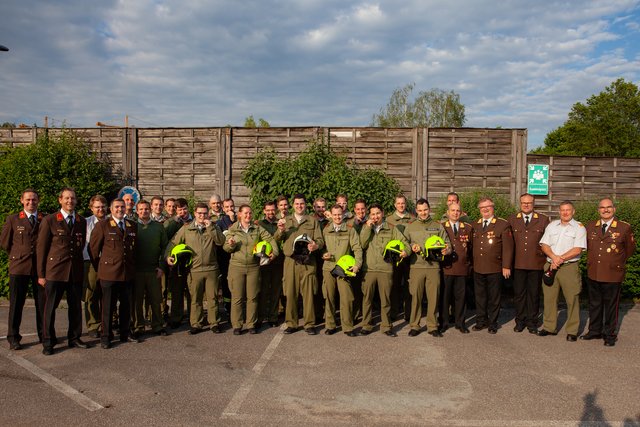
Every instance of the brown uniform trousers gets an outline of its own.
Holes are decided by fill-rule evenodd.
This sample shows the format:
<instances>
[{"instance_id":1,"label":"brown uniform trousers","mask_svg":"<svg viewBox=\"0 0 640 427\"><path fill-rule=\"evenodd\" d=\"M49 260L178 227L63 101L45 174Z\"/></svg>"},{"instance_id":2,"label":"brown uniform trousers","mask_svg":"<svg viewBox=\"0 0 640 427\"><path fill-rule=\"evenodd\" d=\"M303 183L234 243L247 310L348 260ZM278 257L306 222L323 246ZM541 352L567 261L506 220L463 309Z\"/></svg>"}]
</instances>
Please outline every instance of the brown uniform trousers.
<instances>
[{"instance_id":1,"label":"brown uniform trousers","mask_svg":"<svg viewBox=\"0 0 640 427\"><path fill-rule=\"evenodd\" d=\"M443 225L451 243L452 253L446 256L442 264L444 279L444 283L441 301L441 326L445 331L449 325L449 310L452 306L452 313L455 319L455 327L462 330L465 325L466 295L466 281L470 274L471 268L471 262L473 230L470 224L463 222L458 222L458 229L456 235L450 222L446 221Z\"/></svg>"}]
</instances>

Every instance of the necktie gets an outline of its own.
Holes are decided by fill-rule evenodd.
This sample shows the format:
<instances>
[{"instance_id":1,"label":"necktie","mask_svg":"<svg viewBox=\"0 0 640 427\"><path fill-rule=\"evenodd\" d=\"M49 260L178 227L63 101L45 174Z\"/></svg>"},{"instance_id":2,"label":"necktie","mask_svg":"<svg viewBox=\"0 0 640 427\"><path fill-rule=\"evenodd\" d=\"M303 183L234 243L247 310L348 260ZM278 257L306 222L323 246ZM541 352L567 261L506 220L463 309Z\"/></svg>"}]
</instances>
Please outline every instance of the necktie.
<instances>
[{"instance_id":1,"label":"necktie","mask_svg":"<svg viewBox=\"0 0 640 427\"><path fill-rule=\"evenodd\" d=\"M35 215L30 215L29 217L29 221L32 227L34 227L36 222Z\"/></svg>"},{"instance_id":2,"label":"necktie","mask_svg":"<svg viewBox=\"0 0 640 427\"><path fill-rule=\"evenodd\" d=\"M483 231L487 231L486 230L488 226L488 220L484 220Z\"/></svg>"},{"instance_id":3,"label":"necktie","mask_svg":"<svg viewBox=\"0 0 640 427\"><path fill-rule=\"evenodd\" d=\"M602 234L604 235L606 231L607 227L607 225L608 224L604 223L602 225Z\"/></svg>"},{"instance_id":4,"label":"necktie","mask_svg":"<svg viewBox=\"0 0 640 427\"><path fill-rule=\"evenodd\" d=\"M124 221L120 221L119 224L118 224L121 231L122 232L124 233Z\"/></svg>"},{"instance_id":5,"label":"necktie","mask_svg":"<svg viewBox=\"0 0 640 427\"><path fill-rule=\"evenodd\" d=\"M529 215L525 216L525 226L528 226L529 224L529 216L527 216Z\"/></svg>"},{"instance_id":6,"label":"necktie","mask_svg":"<svg viewBox=\"0 0 640 427\"><path fill-rule=\"evenodd\" d=\"M67 218L67 223L69 230L72 230L73 228L73 219L71 215L70 214Z\"/></svg>"},{"instance_id":7,"label":"necktie","mask_svg":"<svg viewBox=\"0 0 640 427\"><path fill-rule=\"evenodd\" d=\"M454 224L453 227L454 232L454 236L457 236L458 234L458 228L456 224Z\"/></svg>"}]
</instances>

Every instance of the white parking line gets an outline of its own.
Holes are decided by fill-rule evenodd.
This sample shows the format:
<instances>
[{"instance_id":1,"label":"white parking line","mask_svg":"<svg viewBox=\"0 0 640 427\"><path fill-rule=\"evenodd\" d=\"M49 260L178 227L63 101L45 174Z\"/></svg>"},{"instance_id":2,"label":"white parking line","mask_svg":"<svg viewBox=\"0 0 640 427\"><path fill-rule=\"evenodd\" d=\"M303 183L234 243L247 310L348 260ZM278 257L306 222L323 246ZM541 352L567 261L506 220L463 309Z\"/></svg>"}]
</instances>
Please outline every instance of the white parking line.
<instances>
[{"instance_id":1,"label":"white parking line","mask_svg":"<svg viewBox=\"0 0 640 427\"><path fill-rule=\"evenodd\" d=\"M96 411L104 408L103 406L90 399L78 391L63 382L22 357L9 352L6 357L25 369L69 398L81 406L90 411Z\"/></svg>"},{"instance_id":2,"label":"white parking line","mask_svg":"<svg viewBox=\"0 0 640 427\"><path fill-rule=\"evenodd\" d=\"M254 366L250 375L245 380L230 401L222 413L221 418L237 416L241 406L256 382L262 371L273 355L284 335L283 332L287 324L283 324L283 325L267 347L258 361Z\"/></svg>"},{"instance_id":3,"label":"white parking line","mask_svg":"<svg viewBox=\"0 0 640 427\"><path fill-rule=\"evenodd\" d=\"M21 334L22 337L34 336L38 334L36 333L31 333L27 334ZM7 338L7 336L0 336L0 340L3 340Z\"/></svg>"}]
</instances>

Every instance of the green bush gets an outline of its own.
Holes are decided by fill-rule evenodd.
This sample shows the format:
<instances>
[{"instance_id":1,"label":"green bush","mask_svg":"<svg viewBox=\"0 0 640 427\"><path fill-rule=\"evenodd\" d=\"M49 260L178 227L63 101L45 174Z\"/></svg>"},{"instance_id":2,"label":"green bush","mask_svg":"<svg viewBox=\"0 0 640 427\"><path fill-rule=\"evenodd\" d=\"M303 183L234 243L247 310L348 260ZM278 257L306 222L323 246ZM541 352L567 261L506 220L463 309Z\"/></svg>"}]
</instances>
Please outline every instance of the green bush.
<instances>
[{"instance_id":1,"label":"green bush","mask_svg":"<svg viewBox=\"0 0 640 427\"><path fill-rule=\"evenodd\" d=\"M628 259L625 280L622 285L622 296L625 298L636 298L640 297L640 252L636 251L635 254ZM616 217L623 221L628 222L631 226L636 237L640 231L640 204L638 199L630 198L623 198L615 201L616 209ZM599 200L589 200L576 203L576 211L575 218L585 225L590 221L599 219L597 209ZM586 279L586 253L583 255L580 263L583 276Z\"/></svg>"},{"instance_id":2,"label":"green bush","mask_svg":"<svg viewBox=\"0 0 640 427\"><path fill-rule=\"evenodd\" d=\"M299 192L306 196L310 209L311 201L318 197L326 198L329 206L338 194L343 193L348 195L351 209L357 198L363 198L370 204L376 202L381 204L387 213L393 211L394 196L400 193L400 187L397 182L382 171L370 168L360 168L348 162L346 157L332 150L320 141L310 141L307 148L294 158L279 158L273 148L262 151L251 160L243 174L244 183L251 191L250 199L253 210L261 213L264 202L271 200L282 194L290 197Z\"/></svg>"},{"instance_id":3,"label":"green bush","mask_svg":"<svg viewBox=\"0 0 640 427\"><path fill-rule=\"evenodd\" d=\"M495 216L506 219L512 214L517 212L517 208L510 202L507 196L497 193L493 190L489 189L472 189L468 191L458 193L460 200L461 210L467 214L470 222L474 222L480 218L480 214L477 206L481 197L489 197L494 201L495 209ZM447 207L446 201L448 197L445 195L438 200L434 215L434 218L439 219L446 213Z\"/></svg>"},{"instance_id":4,"label":"green bush","mask_svg":"<svg viewBox=\"0 0 640 427\"><path fill-rule=\"evenodd\" d=\"M50 213L59 209L58 194L62 187L69 186L75 188L78 201L77 211L83 215L88 213L88 202L93 195L101 194L108 198L114 196L119 186L118 180L111 173L112 168L108 160L99 158L91 152L88 145L72 131L64 130L57 136L40 135L35 144L14 148L7 145L0 147L0 186L3 190L0 194L0 221L3 225L8 215L19 211L22 207L19 202L22 191L26 188L32 188L39 192L40 198L39 212ZM5 297L8 293L7 255L3 253L0 257L0 297Z\"/></svg>"}]
</instances>

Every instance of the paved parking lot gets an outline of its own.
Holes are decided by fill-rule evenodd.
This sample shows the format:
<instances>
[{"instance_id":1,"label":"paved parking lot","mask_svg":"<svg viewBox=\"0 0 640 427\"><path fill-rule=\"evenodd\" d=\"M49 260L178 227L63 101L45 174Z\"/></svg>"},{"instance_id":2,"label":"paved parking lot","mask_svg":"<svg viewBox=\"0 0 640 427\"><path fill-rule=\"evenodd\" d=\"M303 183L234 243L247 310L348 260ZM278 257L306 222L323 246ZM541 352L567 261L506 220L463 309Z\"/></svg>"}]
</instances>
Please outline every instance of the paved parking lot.
<instances>
[{"instance_id":1,"label":"paved parking lot","mask_svg":"<svg viewBox=\"0 0 640 427\"><path fill-rule=\"evenodd\" d=\"M185 326L166 337L147 337L143 343L117 345L110 349L69 349L59 344L55 356L43 356L35 334L33 307L26 307L23 328L25 350L10 352L5 339L0 350L0 425L73 425L82 423L89 425L363 425L543 426L640 425L640 307L624 307L619 343L613 348L604 347L601 341L568 343L562 330L557 337L541 337L513 332L513 312L503 309L501 330L493 336L484 331L463 335L453 329L440 339L423 333L413 338L407 336L408 325L397 321L398 338L390 338L379 333L351 338L342 334L309 336L302 332L285 336L279 328L266 329L257 335L233 336L229 331L220 335L205 333L190 337ZM0 304L0 333L7 333L8 304ZM66 310L59 309L57 316L59 338L66 334Z\"/></svg>"}]
</instances>

